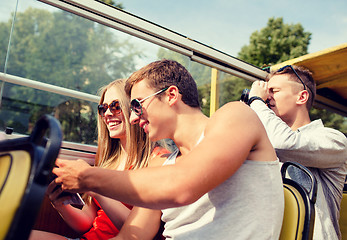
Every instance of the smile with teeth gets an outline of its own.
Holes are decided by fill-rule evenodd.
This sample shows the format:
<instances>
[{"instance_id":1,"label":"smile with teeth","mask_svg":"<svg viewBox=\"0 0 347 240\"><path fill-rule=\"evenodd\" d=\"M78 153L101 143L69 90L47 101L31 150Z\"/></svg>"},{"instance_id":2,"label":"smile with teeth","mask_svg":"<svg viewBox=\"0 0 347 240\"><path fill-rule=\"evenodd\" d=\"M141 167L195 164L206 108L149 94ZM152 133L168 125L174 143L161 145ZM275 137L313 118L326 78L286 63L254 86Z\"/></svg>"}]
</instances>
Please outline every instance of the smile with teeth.
<instances>
[{"instance_id":1,"label":"smile with teeth","mask_svg":"<svg viewBox=\"0 0 347 240\"><path fill-rule=\"evenodd\" d=\"M122 122L118 121L111 121L113 122L109 122L108 125L110 128L114 127L120 124Z\"/></svg>"}]
</instances>

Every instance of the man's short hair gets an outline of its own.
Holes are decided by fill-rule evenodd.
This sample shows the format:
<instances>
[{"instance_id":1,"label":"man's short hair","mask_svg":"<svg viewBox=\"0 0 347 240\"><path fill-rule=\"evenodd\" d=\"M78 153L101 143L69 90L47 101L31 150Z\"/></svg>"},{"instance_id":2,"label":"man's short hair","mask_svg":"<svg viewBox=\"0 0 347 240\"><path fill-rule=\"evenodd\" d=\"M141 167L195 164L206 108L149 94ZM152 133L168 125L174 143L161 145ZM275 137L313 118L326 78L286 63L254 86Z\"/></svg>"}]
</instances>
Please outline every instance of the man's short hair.
<instances>
[{"instance_id":1,"label":"man's short hair","mask_svg":"<svg viewBox=\"0 0 347 240\"><path fill-rule=\"evenodd\" d=\"M156 61L149 64L137 71L132 74L128 79L126 83L125 90L128 95L131 95L131 90L134 84L145 79L148 85L156 91L169 87L173 85L179 89L179 92L182 96L182 101L189 106L195 108L200 108L200 105L198 96L198 92L196 83L191 75L184 66L177 62L176 61L163 59L163 60Z\"/></svg>"},{"instance_id":2,"label":"man's short hair","mask_svg":"<svg viewBox=\"0 0 347 240\"><path fill-rule=\"evenodd\" d=\"M279 71L274 71L268 74L267 78L266 79L267 81L271 78L276 75L286 74L290 75L290 80L295 82L302 83L301 82L291 68L292 67L295 71L300 77L305 85L307 90L309 93L309 98L306 104L307 110L308 108L309 111L312 106L315 99L316 93L316 85L314 80L312 76L312 72L308 69L304 67L292 65L293 66L289 67L285 67L283 70Z\"/></svg>"}]
</instances>

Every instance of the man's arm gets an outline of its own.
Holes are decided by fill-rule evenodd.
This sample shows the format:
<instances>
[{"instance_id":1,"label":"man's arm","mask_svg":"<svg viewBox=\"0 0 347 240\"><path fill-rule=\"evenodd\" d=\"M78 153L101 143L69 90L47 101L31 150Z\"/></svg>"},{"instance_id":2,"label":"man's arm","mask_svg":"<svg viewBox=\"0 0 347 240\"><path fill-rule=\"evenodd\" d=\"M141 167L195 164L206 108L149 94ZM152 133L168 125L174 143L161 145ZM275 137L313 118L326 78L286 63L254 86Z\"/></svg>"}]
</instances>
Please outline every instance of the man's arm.
<instances>
[{"instance_id":1,"label":"man's arm","mask_svg":"<svg viewBox=\"0 0 347 240\"><path fill-rule=\"evenodd\" d=\"M266 140L271 149L272 155L261 156L261 161L268 157L275 161L275 155L269 143L264 129L260 121L254 112L242 103L234 102L225 105L216 112L209 120L205 130L205 138L190 153L183 155L175 165L120 172L112 170L107 170L88 166L79 161L57 161L58 168L53 169L54 173L58 176L56 180L63 183L62 189L76 191L92 191L137 206L160 209L185 205L192 203L233 175L250 155L254 155L258 151L251 151Z\"/></svg>"},{"instance_id":2,"label":"man's arm","mask_svg":"<svg viewBox=\"0 0 347 240\"><path fill-rule=\"evenodd\" d=\"M265 128L269 138L278 156L282 162L289 161L295 161L309 167L329 168L341 166L346 160L347 151L346 150L346 139L343 134L335 130L327 128L322 128L318 129L314 132L308 133L297 131L293 131L289 126L261 101L255 101L251 104L251 108L255 111L262 122Z\"/></svg>"}]
</instances>

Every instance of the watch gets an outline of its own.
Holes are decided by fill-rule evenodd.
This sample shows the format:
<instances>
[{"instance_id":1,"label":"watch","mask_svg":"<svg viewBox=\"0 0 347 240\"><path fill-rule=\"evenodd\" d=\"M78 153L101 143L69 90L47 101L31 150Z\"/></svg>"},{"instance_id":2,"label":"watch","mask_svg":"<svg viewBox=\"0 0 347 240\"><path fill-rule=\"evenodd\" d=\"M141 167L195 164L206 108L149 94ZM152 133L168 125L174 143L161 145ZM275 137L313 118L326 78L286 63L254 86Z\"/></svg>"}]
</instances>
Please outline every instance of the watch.
<instances>
[{"instance_id":1,"label":"watch","mask_svg":"<svg viewBox=\"0 0 347 240\"><path fill-rule=\"evenodd\" d=\"M265 102L262 98L257 96L252 96L254 97L249 98L248 102L246 103L250 106L251 103L255 100L259 100L263 102L264 104Z\"/></svg>"}]
</instances>

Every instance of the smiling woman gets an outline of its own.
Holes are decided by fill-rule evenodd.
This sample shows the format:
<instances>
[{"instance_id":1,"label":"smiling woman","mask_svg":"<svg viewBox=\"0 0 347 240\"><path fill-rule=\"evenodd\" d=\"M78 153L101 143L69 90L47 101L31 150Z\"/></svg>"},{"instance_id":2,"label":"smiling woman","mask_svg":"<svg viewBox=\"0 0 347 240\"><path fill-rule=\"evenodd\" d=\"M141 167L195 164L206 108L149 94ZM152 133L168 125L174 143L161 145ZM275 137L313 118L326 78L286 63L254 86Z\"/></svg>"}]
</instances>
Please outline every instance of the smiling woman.
<instances>
[{"instance_id":1,"label":"smiling woman","mask_svg":"<svg viewBox=\"0 0 347 240\"><path fill-rule=\"evenodd\" d=\"M148 166L149 159L153 157L152 152L152 145L143 131L139 126L130 125L129 120L130 111L129 102L129 98L125 93L124 89L125 79L120 79L112 82L106 86L100 89L101 95L99 108L98 129L98 149L95 158L95 166L103 168L121 171L140 168ZM47 193L54 207L63 218L68 225L78 233L78 236L84 239L108 239L117 235L119 231L130 212L131 206L122 203L102 196L97 194L87 195L84 196L87 204L80 209L64 203L67 197L60 197L62 191L54 180L48 187ZM30 240L47 239L64 239L63 237L52 233L34 230L31 235ZM155 155L168 152L164 149L158 150ZM158 224L161 218L152 218ZM89 165L81 160L84 165ZM158 232L159 224L155 232ZM154 212L150 212L147 214L154 214Z\"/></svg>"},{"instance_id":2,"label":"smiling woman","mask_svg":"<svg viewBox=\"0 0 347 240\"><path fill-rule=\"evenodd\" d=\"M110 136L122 136L123 129L127 129L126 117L130 102L122 102L117 91L111 94L111 89L101 98L95 94L96 90L115 79L129 77L131 73L150 62L164 58L176 60L188 69L198 86L198 101L205 115L209 115L226 103L232 100L238 100L241 90L253 81L265 79L267 73L261 69L210 46L227 49L230 54L246 43L252 30L261 27L254 25L254 17L251 30L233 30L236 21L241 24L247 24L249 14L255 12L262 18L256 24L265 23L268 17L260 14L270 11L260 11L261 7L268 7L263 4L254 3L245 7L240 1L236 6L234 2L216 2L211 6L210 2L202 1L197 8L195 1L187 2L176 1L159 4L155 2L127 1L123 4L132 14L99 1L89 0L82 1L68 0L63 1L51 0L20 0L16 1L0 1L0 43L0 55L3 59L0 63L0 74L1 86L0 131L10 127L14 130L11 138L30 133L34 123L43 114L54 114L60 121L64 135L64 140L60 158L69 159L86 159L90 164L94 164L95 154L99 159L107 156L109 149L116 149ZM160 100L164 92L158 93L165 87L158 87L136 99L131 103L135 113L142 115L152 99L145 100L147 96L157 93ZM335 105L331 103L332 98L326 99L319 96L317 102L325 108L340 110L340 114L346 114L346 104ZM122 154L122 164L112 162L96 163L121 169L132 163ZM318 91L328 97L338 96L325 91L333 81L322 85ZM107 144L97 149L97 127ZM58 228L63 224L55 220L51 221L41 220L51 226ZM189 37L147 20L143 17L187 34ZM236 38L220 37L219 30L232 34ZM169 16L179 10L181 18ZM276 2L270 10L279 13ZM142 123L142 129L150 129L149 123ZM41 215L46 217L50 215L44 208ZM129 146L126 141L122 141L121 148ZM235 19L222 19L224 11L227 16ZM18 12L11 11L18 2ZM195 21L191 21L193 14L199 14ZM292 10L289 16L285 16L286 21L294 15ZM345 93L340 86L333 89ZM134 167L143 167L136 160ZM168 12L167 4L171 4L172 11ZM209 23L197 25L196 21ZM315 7L320 8L319 0ZM134 137L127 134L126 139ZM209 10L202 10L207 5ZM224 41L223 46L217 41ZM219 14L214 18L211 14ZM345 9L343 4L339 9ZM46 205L50 206L49 199ZM334 38L339 39L335 33ZM189 21L184 19L189 16ZM332 9L324 9L328 12Z\"/></svg>"}]
</instances>

